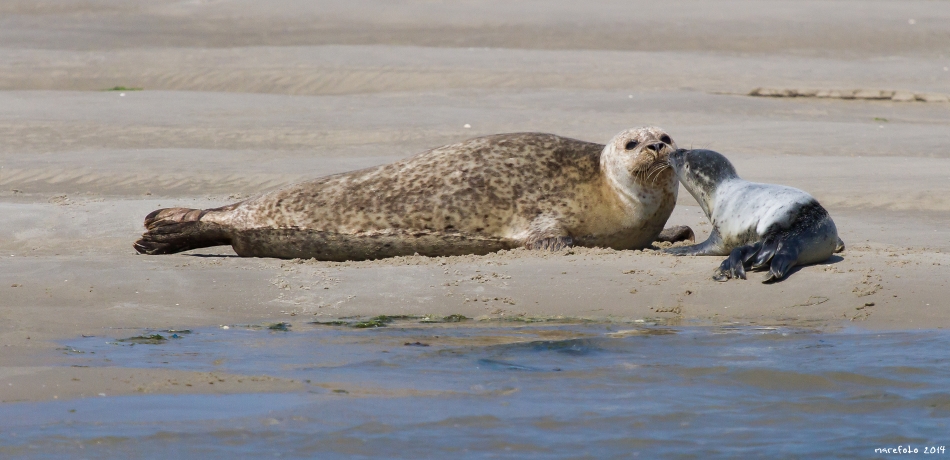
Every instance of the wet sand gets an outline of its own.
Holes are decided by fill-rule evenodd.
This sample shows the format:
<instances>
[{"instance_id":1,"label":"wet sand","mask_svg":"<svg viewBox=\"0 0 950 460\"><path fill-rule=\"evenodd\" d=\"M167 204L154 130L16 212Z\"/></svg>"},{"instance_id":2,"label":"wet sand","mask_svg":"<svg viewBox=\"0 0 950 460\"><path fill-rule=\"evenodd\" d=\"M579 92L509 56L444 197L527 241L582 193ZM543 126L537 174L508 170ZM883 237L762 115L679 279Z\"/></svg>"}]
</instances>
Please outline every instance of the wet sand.
<instances>
[{"instance_id":1,"label":"wet sand","mask_svg":"<svg viewBox=\"0 0 950 460\"><path fill-rule=\"evenodd\" d=\"M103 382L82 377L83 369L63 367L57 341L89 334L112 339L138 335L142 330L402 314L460 314L475 318L558 316L607 320L657 319L680 324L747 324L836 328L845 323L890 330L948 328L950 282L950 102L749 97L755 88L862 89L950 95L950 3L922 1L842 2L678 2L676 9L645 2L480 2L470 5L436 2L311 2L284 0L263 7L254 2L5 2L0 8L0 260L0 401L68 397L36 383L51 380L90 382L75 394L97 394ZM225 248L168 256L139 256L131 249L148 211L168 206L213 207L304 179L389 162L444 144L496 132L543 131L602 143L624 128L660 125L682 146L714 148L730 157L744 179L797 186L811 192L832 214L849 249L827 263L800 269L778 285L762 285L755 273L745 282L715 283L709 277L719 257L674 258L654 252L583 249L551 254L518 250L481 257L403 258L373 262L337 263L238 258ZM683 190L670 224L691 225L702 240L711 229L691 196ZM294 384L258 382L232 391L283 391ZM140 386L135 379L109 387L111 394L134 394ZM208 374L175 371L175 381L204 382ZM151 382L166 370L128 370ZM144 91L102 91L119 85ZM169 393L169 385L147 390Z\"/></svg>"}]
</instances>

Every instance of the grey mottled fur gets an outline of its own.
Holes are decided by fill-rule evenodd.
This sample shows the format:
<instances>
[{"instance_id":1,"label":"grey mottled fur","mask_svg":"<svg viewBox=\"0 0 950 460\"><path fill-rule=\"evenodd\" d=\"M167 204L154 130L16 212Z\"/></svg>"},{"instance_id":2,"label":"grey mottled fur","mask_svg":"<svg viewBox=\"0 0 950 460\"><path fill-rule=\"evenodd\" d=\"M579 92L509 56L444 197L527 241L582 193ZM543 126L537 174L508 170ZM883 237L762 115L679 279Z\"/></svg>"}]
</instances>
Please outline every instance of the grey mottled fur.
<instances>
[{"instance_id":1,"label":"grey mottled fur","mask_svg":"<svg viewBox=\"0 0 950 460\"><path fill-rule=\"evenodd\" d=\"M175 208L154 211L145 219L147 231L134 246L139 252L151 254L171 253L208 246L230 244L240 256L357 260L415 254L432 255L480 254L516 247L556 249L573 245L627 249L647 247L656 238L671 213L676 199L677 181L667 164L667 156L676 146L666 133L656 127L625 130L604 145L539 133L504 134L477 138L434 149L394 163L325 177L287 187L221 208L202 210Z\"/></svg>"}]
</instances>

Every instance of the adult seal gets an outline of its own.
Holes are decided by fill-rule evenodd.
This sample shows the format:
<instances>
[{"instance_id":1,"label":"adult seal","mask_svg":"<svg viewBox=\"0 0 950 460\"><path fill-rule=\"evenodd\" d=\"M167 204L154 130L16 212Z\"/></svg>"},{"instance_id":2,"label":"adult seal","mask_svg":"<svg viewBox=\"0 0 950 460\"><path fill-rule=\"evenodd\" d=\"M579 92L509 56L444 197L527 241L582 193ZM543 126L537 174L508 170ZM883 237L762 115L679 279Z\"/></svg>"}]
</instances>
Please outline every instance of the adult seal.
<instances>
[{"instance_id":1,"label":"adult seal","mask_svg":"<svg viewBox=\"0 0 950 460\"><path fill-rule=\"evenodd\" d=\"M647 247L659 236L676 202L678 183L667 163L668 154L677 147L669 135L657 127L624 130L604 145L539 133L502 134L478 138L430 150L394 163L320 178L280 189L234 204L207 210L179 208L159 209L145 218L146 233L133 246L141 254L166 254L219 245L231 245L239 256L290 258L310 258L335 261L375 259L403 255L440 256L487 253L511 248L558 249L575 245L630 249ZM667 241L691 237L691 231L668 232Z\"/></svg>"},{"instance_id":2,"label":"adult seal","mask_svg":"<svg viewBox=\"0 0 950 460\"><path fill-rule=\"evenodd\" d=\"M713 229L707 240L700 244L671 248L664 251L676 255L730 255L715 272L713 278L719 282L734 278L746 278L745 269L769 269L764 283L782 280L793 266L823 262L834 253L844 249L844 244L838 236L836 226L827 211L809 194L801 190L785 186L750 182L741 179L732 164L722 155L714 151L701 149L693 150L678 149L669 155L669 162L676 175L687 190L697 201L711 222Z\"/></svg>"}]
</instances>

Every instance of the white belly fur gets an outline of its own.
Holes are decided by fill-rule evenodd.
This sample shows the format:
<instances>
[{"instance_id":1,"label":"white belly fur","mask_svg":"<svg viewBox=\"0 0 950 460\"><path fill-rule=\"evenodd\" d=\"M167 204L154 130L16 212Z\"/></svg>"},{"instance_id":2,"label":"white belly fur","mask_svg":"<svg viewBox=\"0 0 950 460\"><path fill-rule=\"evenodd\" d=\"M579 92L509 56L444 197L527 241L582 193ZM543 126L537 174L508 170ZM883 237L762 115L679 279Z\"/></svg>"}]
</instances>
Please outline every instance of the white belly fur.
<instances>
[{"instance_id":1,"label":"white belly fur","mask_svg":"<svg viewBox=\"0 0 950 460\"><path fill-rule=\"evenodd\" d=\"M796 215L795 209L814 200L812 196L801 190L785 186L750 182L739 179L735 179L721 184L717 187L711 217L712 222L726 241L754 231L760 238L773 225L788 226Z\"/></svg>"}]
</instances>

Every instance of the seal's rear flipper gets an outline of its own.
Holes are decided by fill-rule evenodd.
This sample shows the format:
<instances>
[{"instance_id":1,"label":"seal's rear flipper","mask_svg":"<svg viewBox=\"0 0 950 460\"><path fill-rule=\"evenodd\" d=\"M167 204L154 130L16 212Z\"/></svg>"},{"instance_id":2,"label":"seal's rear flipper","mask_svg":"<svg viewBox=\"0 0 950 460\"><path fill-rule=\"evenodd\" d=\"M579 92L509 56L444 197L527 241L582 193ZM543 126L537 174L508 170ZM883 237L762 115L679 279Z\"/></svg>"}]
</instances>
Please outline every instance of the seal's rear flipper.
<instances>
[{"instance_id":1,"label":"seal's rear flipper","mask_svg":"<svg viewBox=\"0 0 950 460\"><path fill-rule=\"evenodd\" d=\"M845 250L846 248L845 244L841 238L839 237L837 241L836 247L834 251L834 253L839 253Z\"/></svg>"},{"instance_id":2,"label":"seal's rear flipper","mask_svg":"<svg viewBox=\"0 0 950 460\"><path fill-rule=\"evenodd\" d=\"M138 241L133 244L134 249L140 253L153 255L162 254L170 254L199 248L231 244L226 231L218 224L200 221L210 210L204 210L181 208L169 208L157 210L149 214L145 220L145 226L147 230Z\"/></svg>"},{"instance_id":3,"label":"seal's rear flipper","mask_svg":"<svg viewBox=\"0 0 950 460\"><path fill-rule=\"evenodd\" d=\"M713 279L717 281L726 281L733 278L737 278L746 279L745 268L749 261L758 254L762 247L762 243L760 242L753 245L743 246L733 249L729 258L722 262L720 266L714 274Z\"/></svg>"},{"instance_id":4,"label":"seal's rear flipper","mask_svg":"<svg viewBox=\"0 0 950 460\"><path fill-rule=\"evenodd\" d=\"M776 253L772 260L768 275L762 282L766 284L781 281L789 271L798 262L799 254L799 248L794 245L786 245Z\"/></svg>"},{"instance_id":5,"label":"seal's rear flipper","mask_svg":"<svg viewBox=\"0 0 950 460\"><path fill-rule=\"evenodd\" d=\"M761 244L761 248L752 260L751 267L754 271L770 265L772 259L781 246L782 241L780 238L767 236L765 240Z\"/></svg>"}]
</instances>

